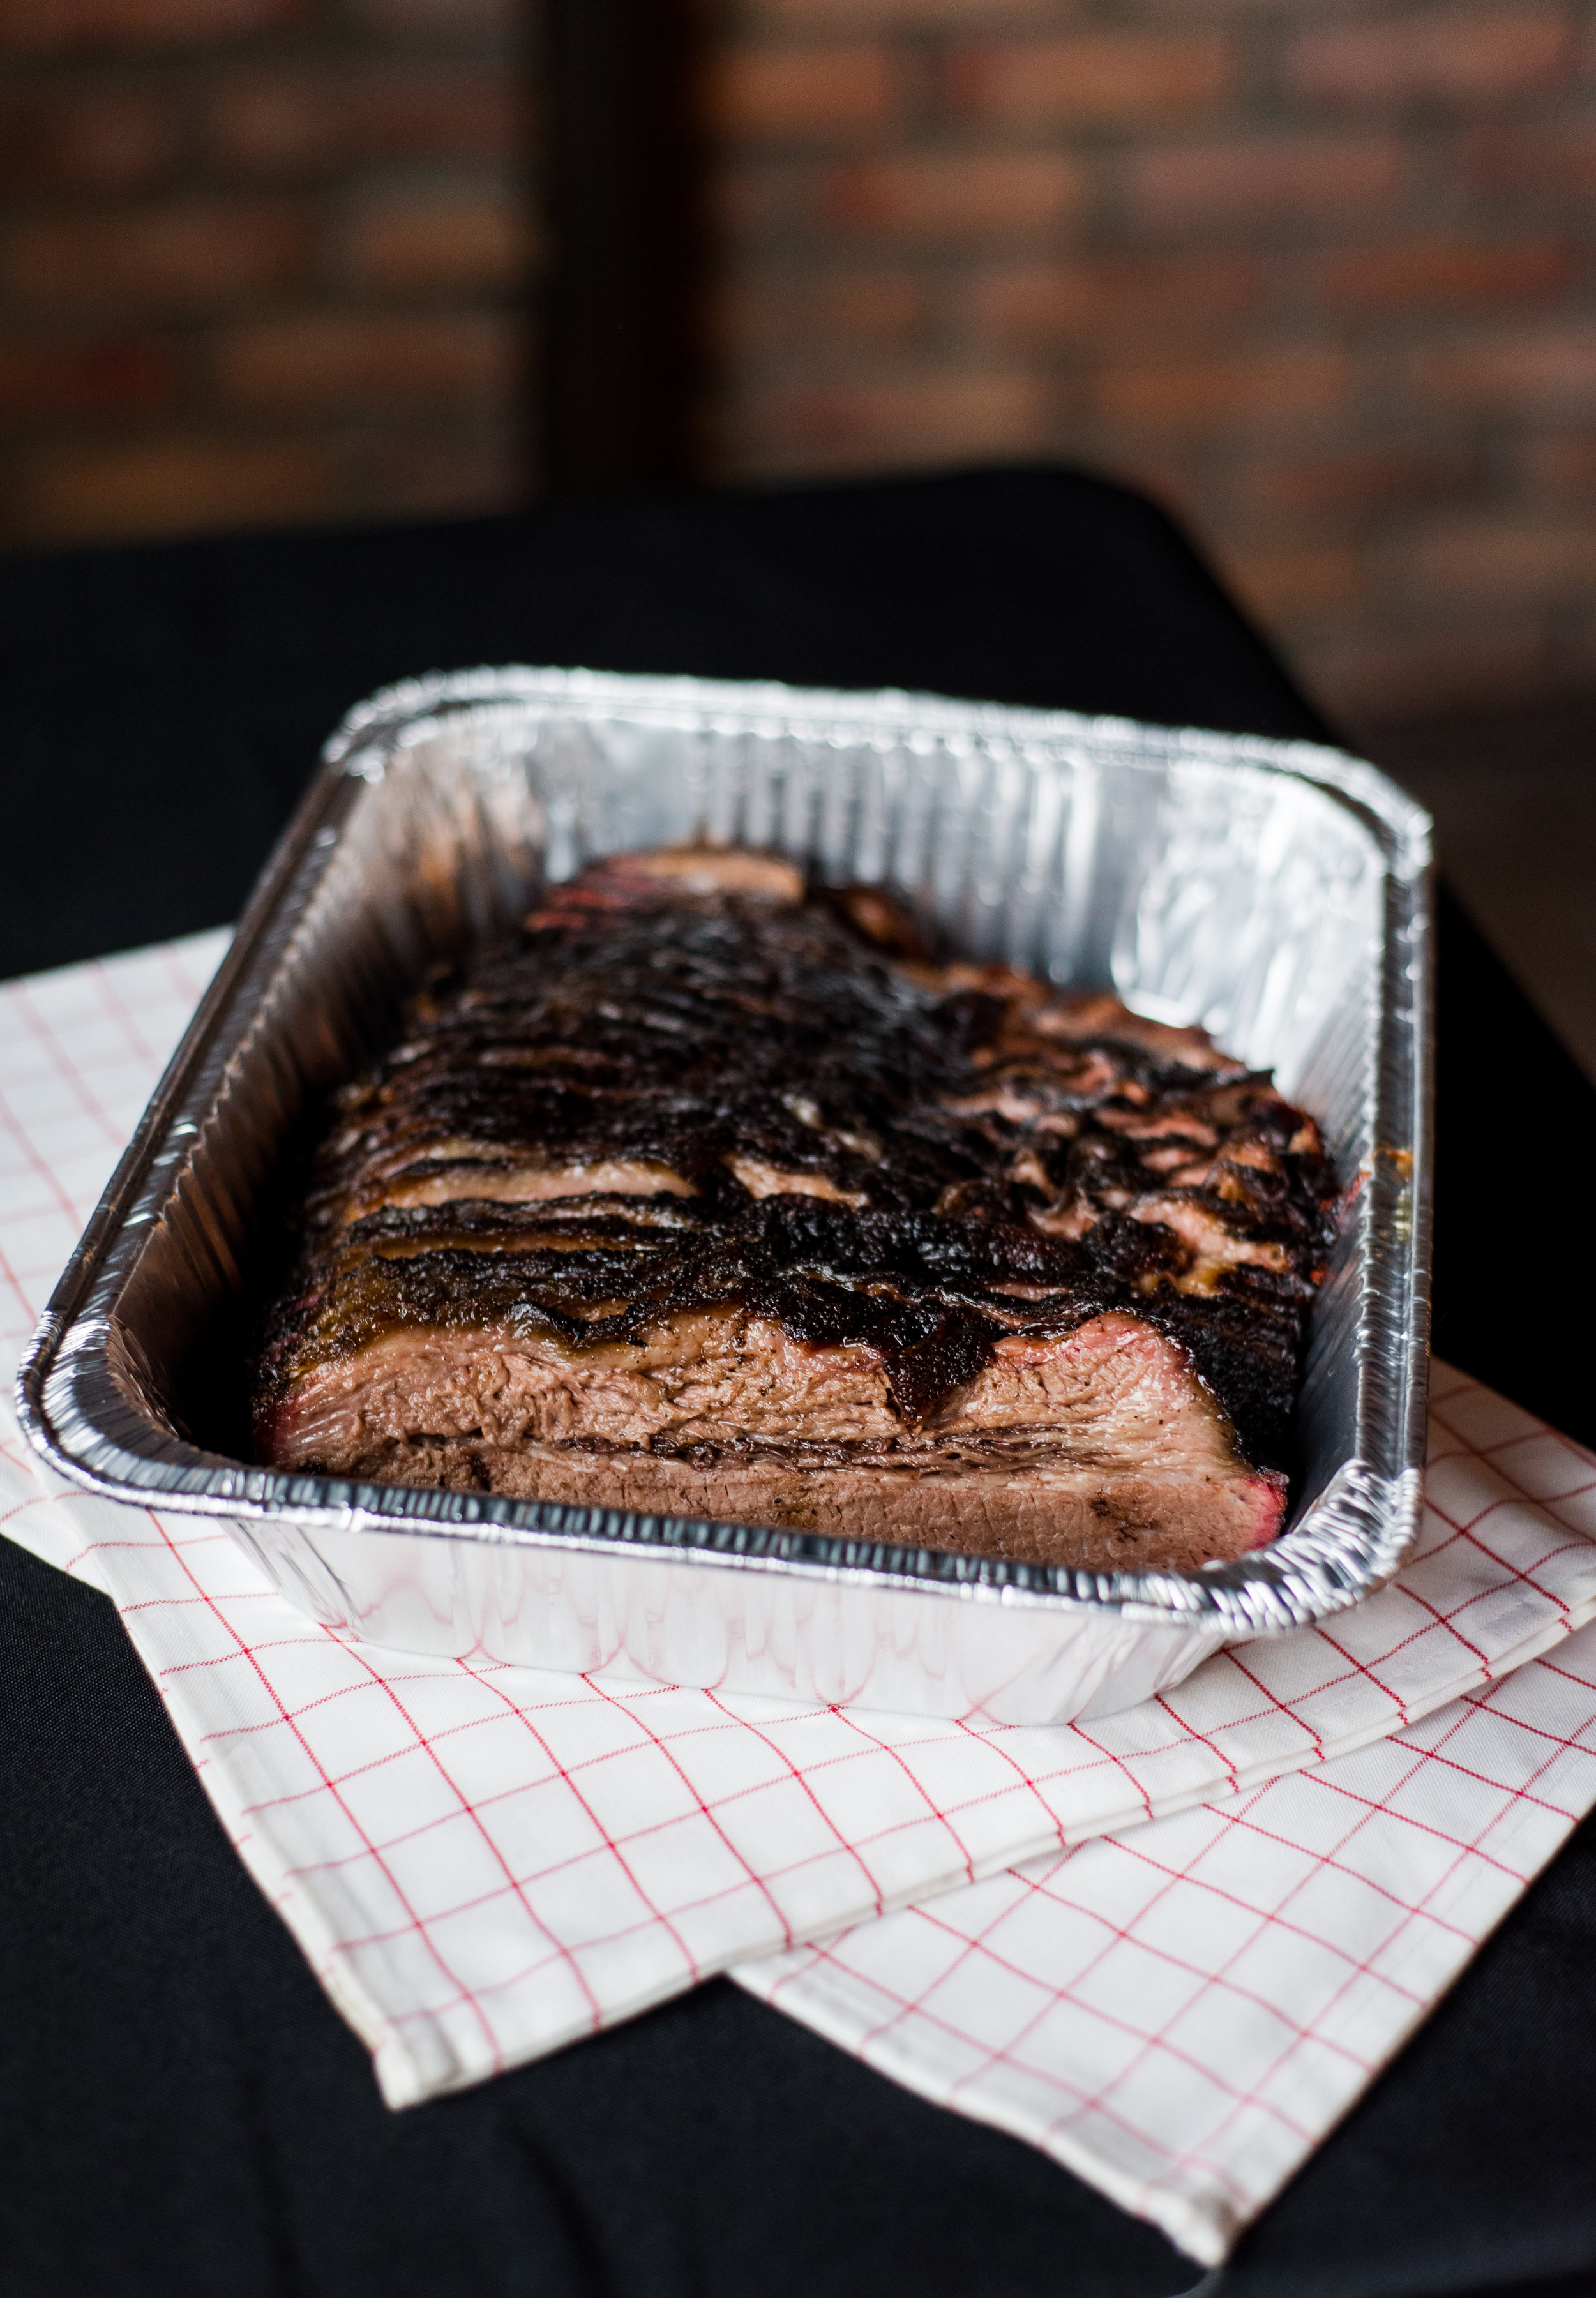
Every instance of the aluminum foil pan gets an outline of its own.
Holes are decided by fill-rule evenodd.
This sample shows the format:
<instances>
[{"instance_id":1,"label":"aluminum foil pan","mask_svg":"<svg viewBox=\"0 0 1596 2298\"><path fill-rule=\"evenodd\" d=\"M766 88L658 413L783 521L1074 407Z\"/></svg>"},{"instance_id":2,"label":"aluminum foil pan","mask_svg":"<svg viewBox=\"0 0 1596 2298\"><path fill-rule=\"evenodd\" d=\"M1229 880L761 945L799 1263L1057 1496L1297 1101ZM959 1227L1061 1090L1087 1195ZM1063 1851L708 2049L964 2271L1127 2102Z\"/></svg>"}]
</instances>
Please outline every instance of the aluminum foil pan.
<instances>
[{"instance_id":1,"label":"aluminum foil pan","mask_svg":"<svg viewBox=\"0 0 1596 2298\"><path fill-rule=\"evenodd\" d=\"M1427 818L1375 770L1330 749L931 698L515 668L430 677L382 691L345 721L53 1299L20 1378L21 1412L33 1441L63 1474L112 1497L221 1517L285 1593L327 1624L400 1647L994 1721L1034 1723L1113 1711L1174 1683L1222 1642L1302 1626L1357 1601L1394 1572L1416 1530L1424 1428L1428 1253ZM595 853L704 835L778 847L831 879L891 880L910 890L967 954L1010 960L1062 983L1105 984L1155 1018L1199 1022L1315 1113L1354 1198L1330 1275L1317 1302L1297 1425L1300 1461L1287 1529L1271 1549L1192 1575L1080 1572L810 1534L268 1471L230 1456L212 1403L219 1363L243 1391L241 1316L285 1145L309 1098L353 1070L394 1030L404 996L430 965L492 937Z\"/></svg>"}]
</instances>

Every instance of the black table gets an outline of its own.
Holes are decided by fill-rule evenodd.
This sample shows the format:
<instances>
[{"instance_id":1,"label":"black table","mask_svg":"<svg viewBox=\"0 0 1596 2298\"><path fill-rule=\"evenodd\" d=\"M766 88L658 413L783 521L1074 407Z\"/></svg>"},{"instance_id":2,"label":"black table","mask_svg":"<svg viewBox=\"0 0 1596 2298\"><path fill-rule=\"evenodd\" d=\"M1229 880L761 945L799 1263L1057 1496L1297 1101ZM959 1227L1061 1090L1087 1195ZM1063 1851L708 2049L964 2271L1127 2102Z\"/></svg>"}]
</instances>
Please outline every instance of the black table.
<instances>
[{"instance_id":1,"label":"black table","mask_svg":"<svg viewBox=\"0 0 1596 2298\"><path fill-rule=\"evenodd\" d=\"M0 1542L4 1874L0 1891L0 2286L13 2298L1164 2298L1199 2278L1170 2244L1021 2144L927 2106L724 1982L467 2095L390 2116L364 2058L232 1853L107 1602ZM891 684L1264 733L1324 737L1325 726L1163 517L1136 496L1075 474L1040 468L853 488L556 510L420 529L218 541L0 561L0 737L5 827L0 974L218 923L235 912L333 722L366 690L421 669L516 659L853 686ZM1247 2238L1223 2279L1237 2298L1401 2298L1418 2293L1596 2291L1596 1827L1582 1829L1415 2042ZM1587 1440L1595 1433L1587 1317L1596 1271L1590 1219L1570 1206L1576 1151L1596 1135L1596 1096L1460 913L1443 905L1436 1338L1443 1353Z\"/></svg>"}]
</instances>

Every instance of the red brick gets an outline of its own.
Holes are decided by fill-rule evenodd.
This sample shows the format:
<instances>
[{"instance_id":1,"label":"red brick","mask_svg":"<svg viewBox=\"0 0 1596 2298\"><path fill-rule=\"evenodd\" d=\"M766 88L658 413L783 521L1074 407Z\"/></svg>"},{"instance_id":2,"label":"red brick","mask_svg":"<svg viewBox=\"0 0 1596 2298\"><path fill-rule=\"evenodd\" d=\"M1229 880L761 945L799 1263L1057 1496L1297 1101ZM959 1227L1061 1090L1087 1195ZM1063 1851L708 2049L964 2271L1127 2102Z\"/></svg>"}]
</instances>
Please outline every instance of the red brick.
<instances>
[{"instance_id":1,"label":"red brick","mask_svg":"<svg viewBox=\"0 0 1596 2298\"><path fill-rule=\"evenodd\" d=\"M1596 320L1574 320L1533 329L1521 328L1422 351L1410 361L1406 378L1414 395L1422 404L1489 412L1596 406Z\"/></svg>"},{"instance_id":2,"label":"red brick","mask_svg":"<svg viewBox=\"0 0 1596 2298\"><path fill-rule=\"evenodd\" d=\"M1256 258L1244 253L1184 256L1126 254L1040 263L982 267L970 292L969 302L975 326L998 342L1028 350L1147 339L1165 342L1172 331L1205 334L1224 331L1258 302L1261 276Z\"/></svg>"},{"instance_id":3,"label":"red brick","mask_svg":"<svg viewBox=\"0 0 1596 2298\"><path fill-rule=\"evenodd\" d=\"M538 253L533 216L526 199L513 186L502 184L376 190L359 198L346 214L341 233L340 269L353 285L380 290L474 291L512 288L528 282Z\"/></svg>"},{"instance_id":4,"label":"red brick","mask_svg":"<svg viewBox=\"0 0 1596 2298\"><path fill-rule=\"evenodd\" d=\"M832 362L858 353L906 349L926 331L932 301L926 282L909 273L823 274L798 278L762 276L757 267L753 278L724 285L715 299L710 319L717 343L726 356L743 357L810 351Z\"/></svg>"},{"instance_id":5,"label":"red brick","mask_svg":"<svg viewBox=\"0 0 1596 2298\"><path fill-rule=\"evenodd\" d=\"M1596 189L1596 120L1551 119L1514 127L1476 131L1467 142L1463 154L1465 177L1474 188L1491 193L1510 192L1583 196Z\"/></svg>"},{"instance_id":6,"label":"red brick","mask_svg":"<svg viewBox=\"0 0 1596 2298\"><path fill-rule=\"evenodd\" d=\"M1085 175L1078 161L1063 153L1023 153L1008 154L928 154L833 168L823 178L817 204L822 220L850 235L944 244L971 244L1055 229L1079 211L1085 196Z\"/></svg>"},{"instance_id":7,"label":"red brick","mask_svg":"<svg viewBox=\"0 0 1596 2298\"><path fill-rule=\"evenodd\" d=\"M1055 25L1061 13L1077 12L1069 0L744 0L738 21L748 29L809 33L840 30L849 35L877 29L902 32L963 32L975 34L1033 24Z\"/></svg>"},{"instance_id":8,"label":"red brick","mask_svg":"<svg viewBox=\"0 0 1596 2298\"><path fill-rule=\"evenodd\" d=\"M61 444L40 451L24 472L20 491L23 530L37 540L89 540L179 533L246 525L287 524L327 514L336 504L337 477L328 449L316 441L271 441L177 437L139 442Z\"/></svg>"},{"instance_id":9,"label":"red brick","mask_svg":"<svg viewBox=\"0 0 1596 2298\"><path fill-rule=\"evenodd\" d=\"M119 417L151 411L171 401L178 379L174 360L166 347L143 339L112 339L66 343L41 342L0 343L0 419L21 420L94 415Z\"/></svg>"},{"instance_id":10,"label":"red brick","mask_svg":"<svg viewBox=\"0 0 1596 2298\"><path fill-rule=\"evenodd\" d=\"M1430 530L1382 553L1387 585L1403 593L1481 599L1505 604L1584 602L1596 578L1596 525L1587 519L1569 521L1553 510L1541 518L1517 514L1468 516Z\"/></svg>"},{"instance_id":11,"label":"red brick","mask_svg":"<svg viewBox=\"0 0 1596 2298\"><path fill-rule=\"evenodd\" d=\"M314 0L0 0L0 49L35 54L124 47L140 49L206 44L294 27L307 16Z\"/></svg>"},{"instance_id":12,"label":"red brick","mask_svg":"<svg viewBox=\"0 0 1596 2298\"><path fill-rule=\"evenodd\" d=\"M170 170L176 147L176 125L169 103L153 92L109 90L12 98L0 104L0 187L32 198L53 193L123 193L149 186Z\"/></svg>"},{"instance_id":13,"label":"red brick","mask_svg":"<svg viewBox=\"0 0 1596 2298\"><path fill-rule=\"evenodd\" d=\"M1293 649L1294 667L1309 689L1336 717L1350 720L1402 717L1456 704L1530 692L1543 683L1550 663L1545 633L1531 621L1499 614L1460 626L1453 612L1445 629L1393 634L1384 628L1301 640Z\"/></svg>"},{"instance_id":14,"label":"red brick","mask_svg":"<svg viewBox=\"0 0 1596 2298\"><path fill-rule=\"evenodd\" d=\"M1333 302L1346 308L1408 310L1527 302L1548 295L1567 285L1579 266L1578 252L1566 237L1542 237L1511 242L1428 239L1342 250L1326 258L1320 276L1321 292Z\"/></svg>"},{"instance_id":15,"label":"red brick","mask_svg":"<svg viewBox=\"0 0 1596 2298\"><path fill-rule=\"evenodd\" d=\"M1262 348L1220 357L1106 369L1096 378L1092 396L1098 413L1110 422L1174 432L1223 429L1236 424L1268 424L1327 413L1344 406L1350 397L1354 373L1345 355L1333 349L1309 345L1293 348Z\"/></svg>"},{"instance_id":16,"label":"red brick","mask_svg":"<svg viewBox=\"0 0 1596 2298\"><path fill-rule=\"evenodd\" d=\"M205 309L297 281L306 273L311 252L310 219L296 211L276 204L212 200L108 215L39 219L14 226L4 249L3 269L5 284L21 302L54 309L116 304L148 309Z\"/></svg>"},{"instance_id":17,"label":"red brick","mask_svg":"<svg viewBox=\"0 0 1596 2298\"><path fill-rule=\"evenodd\" d=\"M1032 453L1048 444L1050 431L1048 396L1035 380L1009 373L962 373L944 368L929 373L869 379L833 386L814 385L761 397L741 409L732 468L742 473L918 467L970 458Z\"/></svg>"},{"instance_id":18,"label":"red brick","mask_svg":"<svg viewBox=\"0 0 1596 2298\"><path fill-rule=\"evenodd\" d=\"M1234 226L1265 235L1275 226L1319 222L1339 230L1347 213L1385 208L1400 187L1406 164L1402 146L1393 136L1367 136L1343 138L1277 136L1228 143L1154 147L1129 154L1125 166L1125 193L1133 218L1161 229L1185 231Z\"/></svg>"},{"instance_id":19,"label":"red brick","mask_svg":"<svg viewBox=\"0 0 1596 2298\"><path fill-rule=\"evenodd\" d=\"M1364 583L1358 553L1347 544L1317 544L1273 547L1220 544L1218 554L1220 569L1248 609L1268 624L1322 616L1327 609L1344 608L1359 597Z\"/></svg>"},{"instance_id":20,"label":"red brick","mask_svg":"<svg viewBox=\"0 0 1596 2298\"><path fill-rule=\"evenodd\" d=\"M887 123L897 108L897 76L892 59L883 45L856 44L813 48L732 48L715 58L707 70L702 93L704 124L711 136L732 141L810 142L851 137Z\"/></svg>"},{"instance_id":21,"label":"red brick","mask_svg":"<svg viewBox=\"0 0 1596 2298\"><path fill-rule=\"evenodd\" d=\"M242 408L299 413L353 409L368 417L382 409L425 403L456 407L503 405L520 387L523 345L520 323L496 313L361 314L348 311L245 324L230 332L217 348L217 375L224 398Z\"/></svg>"},{"instance_id":22,"label":"red brick","mask_svg":"<svg viewBox=\"0 0 1596 2298\"><path fill-rule=\"evenodd\" d=\"M362 31L383 37L478 41L495 35L513 41L524 33L526 15L521 0L353 0L351 14Z\"/></svg>"},{"instance_id":23,"label":"red brick","mask_svg":"<svg viewBox=\"0 0 1596 2298\"><path fill-rule=\"evenodd\" d=\"M1233 43L1221 34L1087 33L1038 40L982 43L955 46L947 61L944 85L949 105L957 114L994 125L1027 129L1151 123L1210 110L1232 85L1236 66Z\"/></svg>"},{"instance_id":24,"label":"red brick","mask_svg":"<svg viewBox=\"0 0 1596 2298\"><path fill-rule=\"evenodd\" d=\"M739 426L732 469L744 475L781 471L864 471L867 469L912 469L988 455L1032 455L1048 443L1048 406L1038 384L1018 375L963 375L944 368L929 374L774 393L750 404Z\"/></svg>"},{"instance_id":25,"label":"red brick","mask_svg":"<svg viewBox=\"0 0 1596 2298\"><path fill-rule=\"evenodd\" d=\"M1596 498L1596 431L1583 431L1534 439L1526 443L1521 453L1521 466L1532 488L1556 501Z\"/></svg>"},{"instance_id":26,"label":"red brick","mask_svg":"<svg viewBox=\"0 0 1596 2298\"><path fill-rule=\"evenodd\" d=\"M363 436L351 474L362 496L386 516L455 516L512 508L527 499L529 475L522 443L507 425L440 437L433 428Z\"/></svg>"},{"instance_id":27,"label":"red brick","mask_svg":"<svg viewBox=\"0 0 1596 2298\"><path fill-rule=\"evenodd\" d=\"M346 171L370 160L482 160L517 155L526 136L524 107L513 76L500 69L453 66L252 72L234 76L220 86L211 112L210 142L216 157L227 165L253 172L294 175Z\"/></svg>"},{"instance_id":28,"label":"red brick","mask_svg":"<svg viewBox=\"0 0 1596 2298\"><path fill-rule=\"evenodd\" d=\"M1300 95L1364 107L1417 103L1471 104L1510 98L1550 84L1564 74L1573 59L1573 34L1566 9L1523 8L1474 15L1448 5L1395 20L1319 28L1300 33L1286 53L1286 83Z\"/></svg>"},{"instance_id":29,"label":"red brick","mask_svg":"<svg viewBox=\"0 0 1596 2298\"><path fill-rule=\"evenodd\" d=\"M1478 479L1478 460L1463 450L1371 445L1309 457L1268 459L1239 482L1239 490L1255 508L1290 521L1356 518L1459 493Z\"/></svg>"}]
</instances>

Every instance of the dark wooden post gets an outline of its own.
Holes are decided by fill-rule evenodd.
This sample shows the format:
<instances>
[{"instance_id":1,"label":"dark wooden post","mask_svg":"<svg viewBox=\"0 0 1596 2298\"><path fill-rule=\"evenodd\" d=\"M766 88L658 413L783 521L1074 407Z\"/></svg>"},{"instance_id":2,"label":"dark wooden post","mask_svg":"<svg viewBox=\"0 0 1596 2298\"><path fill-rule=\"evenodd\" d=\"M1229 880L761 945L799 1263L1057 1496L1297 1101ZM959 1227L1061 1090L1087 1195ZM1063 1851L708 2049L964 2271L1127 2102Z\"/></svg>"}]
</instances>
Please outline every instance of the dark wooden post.
<instances>
[{"instance_id":1,"label":"dark wooden post","mask_svg":"<svg viewBox=\"0 0 1596 2298\"><path fill-rule=\"evenodd\" d=\"M544 54L549 128L548 198L554 247L543 368L544 479L554 494L586 494L682 487L697 476L694 429L704 236L695 107L699 43L697 0L546 0Z\"/></svg>"}]
</instances>

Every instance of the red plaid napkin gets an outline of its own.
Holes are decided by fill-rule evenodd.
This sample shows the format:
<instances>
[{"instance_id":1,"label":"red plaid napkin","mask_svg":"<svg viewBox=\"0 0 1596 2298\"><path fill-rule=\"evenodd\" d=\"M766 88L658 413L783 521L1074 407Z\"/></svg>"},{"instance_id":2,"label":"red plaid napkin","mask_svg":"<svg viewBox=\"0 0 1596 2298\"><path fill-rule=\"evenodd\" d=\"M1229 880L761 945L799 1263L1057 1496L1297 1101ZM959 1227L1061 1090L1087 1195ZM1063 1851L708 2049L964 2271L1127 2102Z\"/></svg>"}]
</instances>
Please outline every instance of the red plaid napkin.
<instances>
[{"instance_id":1,"label":"red plaid napkin","mask_svg":"<svg viewBox=\"0 0 1596 2298\"><path fill-rule=\"evenodd\" d=\"M840 1711L391 1653L336 1638L289 1607L216 1523L99 1502L44 1476L10 1425L0 1430L0 1518L11 1534L110 1591L240 1852L369 2048L386 2098L404 2104L524 2061L723 1970L924 2094L1038 2142L1204 2260L1216 2260L1402 2041L1596 1795L1596 1637L1573 1633L1596 1609L1596 1462L1526 1416L1444 1370L1438 1376L1427 1518L1418 1554L1398 1583L1325 1630L1220 1653L1172 1695L1086 1728L1009 1729ZM0 988L0 1343L26 1335L220 943L211 938Z\"/></svg>"}]
</instances>

